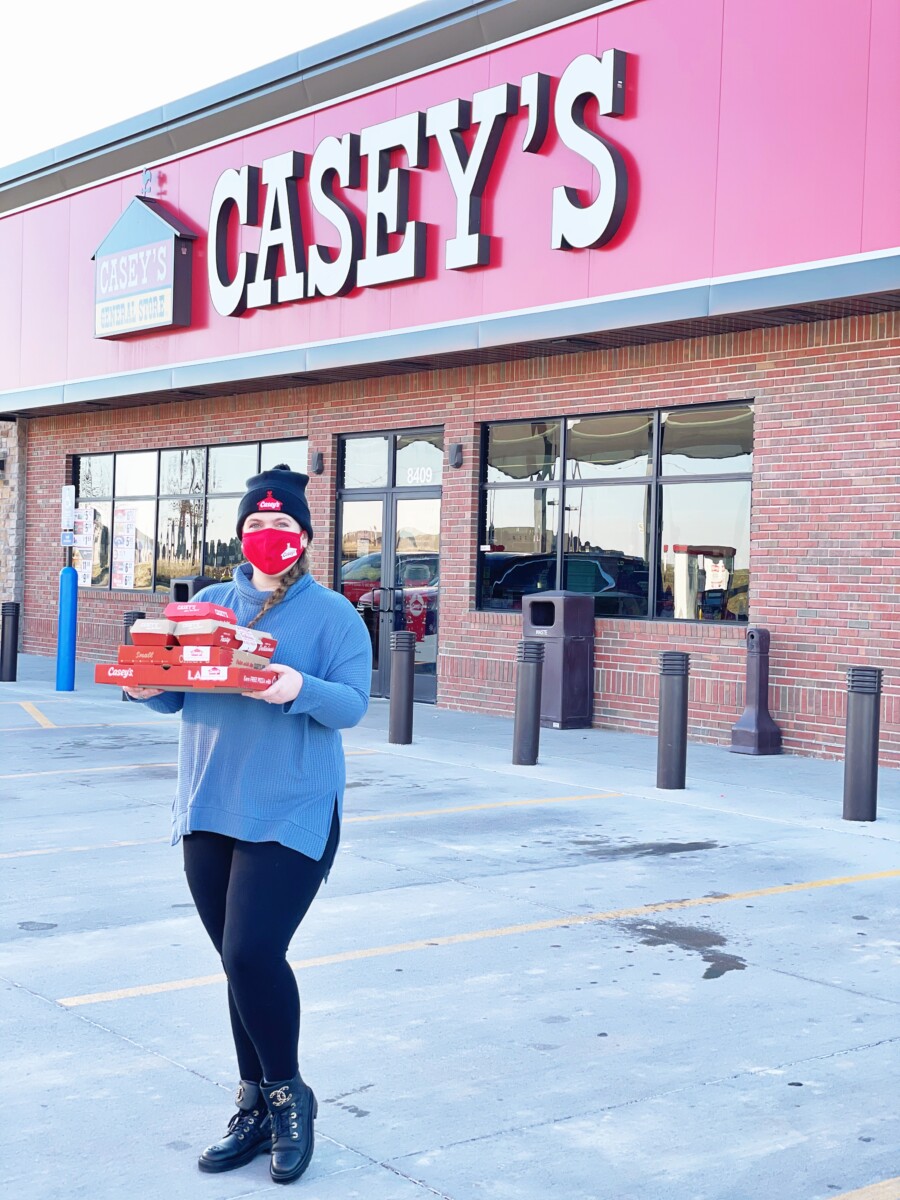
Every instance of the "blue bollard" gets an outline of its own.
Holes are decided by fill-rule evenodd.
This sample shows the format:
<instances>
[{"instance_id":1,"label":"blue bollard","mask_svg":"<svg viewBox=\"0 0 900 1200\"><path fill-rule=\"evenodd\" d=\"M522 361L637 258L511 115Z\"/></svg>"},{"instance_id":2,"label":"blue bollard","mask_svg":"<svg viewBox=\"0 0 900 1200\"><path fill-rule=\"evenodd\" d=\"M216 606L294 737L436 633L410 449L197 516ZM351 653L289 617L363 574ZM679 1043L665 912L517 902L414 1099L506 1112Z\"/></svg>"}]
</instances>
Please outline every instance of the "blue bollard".
<instances>
[{"instance_id":1,"label":"blue bollard","mask_svg":"<svg viewBox=\"0 0 900 1200\"><path fill-rule=\"evenodd\" d=\"M78 574L74 566L64 566L60 573L56 679L56 691L73 691L75 675L76 635L78 588Z\"/></svg>"}]
</instances>

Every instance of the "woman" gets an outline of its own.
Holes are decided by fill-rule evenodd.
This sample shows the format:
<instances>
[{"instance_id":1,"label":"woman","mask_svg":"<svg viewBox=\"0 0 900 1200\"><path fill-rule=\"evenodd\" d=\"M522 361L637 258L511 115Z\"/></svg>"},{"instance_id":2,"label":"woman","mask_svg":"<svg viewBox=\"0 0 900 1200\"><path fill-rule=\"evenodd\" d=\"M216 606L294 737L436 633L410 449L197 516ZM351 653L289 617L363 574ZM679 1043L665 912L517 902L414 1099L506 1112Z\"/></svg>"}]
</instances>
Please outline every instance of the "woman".
<instances>
[{"instance_id":1,"label":"woman","mask_svg":"<svg viewBox=\"0 0 900 1200\"><path fill-rule=\"evenodd\" d=\"M345 771L340 729L357 725L367 710L371 668L371 643L362 620L344 596L316 584L308 573L307 546L313 534L305 491L309 478L281 465L249 479L237 515L237 530L247 562L236 569L233 581L207 587L195 597L232 608L240 625L257 625L277 639L277 680L266 691L239 695L126 688L127 695L162 713L182 711L177 790L173 808L173 844L182 839L187 880L200 917L222 961L228 981L228 1000L240 1074L237 1107L223 1138L202 1151L199 1169L216 1173L242 1166L271 1145L270 1173L274 1181L287 1183L301 1175L312 1158L317 1101L298 1071L300 1006L296 981L286 958L289 943L333 862L339 839Z\"/></svg>"}]
</instances>

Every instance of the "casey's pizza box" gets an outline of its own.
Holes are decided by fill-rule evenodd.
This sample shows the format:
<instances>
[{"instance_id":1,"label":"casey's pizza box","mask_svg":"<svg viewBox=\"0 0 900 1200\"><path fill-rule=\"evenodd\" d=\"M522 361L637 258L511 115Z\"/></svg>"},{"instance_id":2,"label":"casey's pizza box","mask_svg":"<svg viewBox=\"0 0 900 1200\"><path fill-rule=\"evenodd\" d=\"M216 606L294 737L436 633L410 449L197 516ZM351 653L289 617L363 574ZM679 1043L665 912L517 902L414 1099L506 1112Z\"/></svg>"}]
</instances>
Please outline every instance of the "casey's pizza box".
<instances>
[{"instance_id":1,"label":"casey's pizza box","mask_svg":"<svg viewBox=\"0 0 900 1200\"><path fill-rule=\"evenodd\" d=\"M217 646L222 648L240 650L257 655L270 660L276 648L276 640L266 633L213 619L178 621L174 626L174 633L179 645L185 646L196 645Z\"/></svg>"},{"instance_id":2,"label":"casey's pizza box","mask_svg":"<svg viewBox=\"0 0 900 1200\"><path fill-rule=\"evenodd\" d=\"M270 660L262 656L237 649L199 645L175 646L132 646L118 646L117 657L119 663L173 666L196 663L219 666L239 666L255 668L265 668Z\"/></svg>"},{"instance_id":3,"label":"casey's pizza box","mask_svg":"<svg viewBox=\"0 0 900 1200\"><path fill-rule=\"evenodd\" d=\"M227 607L208 602L170 602L164 609L163 616L168 619L178 621L201 619L213 619L236 624L236 615L234 611Z\"/></svg>"},{"instance_id":4,"label":"casey's pizza box","mask_svg":"<svg viewBox=\"0 0 900 1200\"><path fill-rule=\"evenodd\" d=\"M236 693L265 690L280 677L277 672L238 666L221 666L206 664L189 664L166 666L138 663L117 663L95 665L95 682L131 687L149 687L169 691L213 690L219 693Z\"/></svg>"},{"instance_id":5,"label":"casey's pizza box","mask_svg":"<svg viewBox=\"0 0 900 1200\"><path fill-rule=\"evenodd\" d=\"M130 628L131 641L136 645L145 646L172 646L176 644L175 629L175 623L169 619L161 618L142 618L134 621Z\"/></svg>"}]
</instances>

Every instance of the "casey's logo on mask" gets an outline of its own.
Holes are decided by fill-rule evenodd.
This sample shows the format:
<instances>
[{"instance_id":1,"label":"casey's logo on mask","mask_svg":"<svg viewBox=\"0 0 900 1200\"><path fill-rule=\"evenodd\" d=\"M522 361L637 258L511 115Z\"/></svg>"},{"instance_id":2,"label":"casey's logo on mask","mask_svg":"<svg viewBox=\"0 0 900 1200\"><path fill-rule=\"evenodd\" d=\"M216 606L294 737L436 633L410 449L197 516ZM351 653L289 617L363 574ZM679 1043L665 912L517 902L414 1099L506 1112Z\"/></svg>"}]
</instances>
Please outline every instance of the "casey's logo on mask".
<instances>
[{"instance_id":1,"label":"casey's logo on mask","mask_svg":"<svg viewBox=\"0 0 900 1200\"><path fill-rule=\"evenodd\" d=\"M274 497L270 489L265 498L259 501L257 506L258 510L273 511L280 511L283 507L282 502Z\"/></svg>"}]
</instances>

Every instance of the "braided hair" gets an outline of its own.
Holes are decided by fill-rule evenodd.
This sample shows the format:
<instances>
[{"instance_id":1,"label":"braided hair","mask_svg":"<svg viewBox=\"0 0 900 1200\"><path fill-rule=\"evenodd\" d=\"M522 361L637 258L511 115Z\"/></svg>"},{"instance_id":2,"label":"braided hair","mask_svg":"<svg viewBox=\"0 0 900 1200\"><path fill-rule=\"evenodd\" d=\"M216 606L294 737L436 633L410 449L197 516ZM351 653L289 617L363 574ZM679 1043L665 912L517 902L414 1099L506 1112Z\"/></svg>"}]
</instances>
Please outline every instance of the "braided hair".
<instances>
[{"instance_id":1,"label":"braided hair","mask_svg":"<svg viewBox=\"0 0 900 1200\"><path fill-rule=\"evenodd\" d=\"M279 578L276 588L269 594L256 616L247 623L247 627L254 627L268 611L283 600L291 586L309 572L309 550L307 546L300 558ZM273 469L291 470L287 464L282 463L276 465Z\"/></svg>"}]
</instances>

